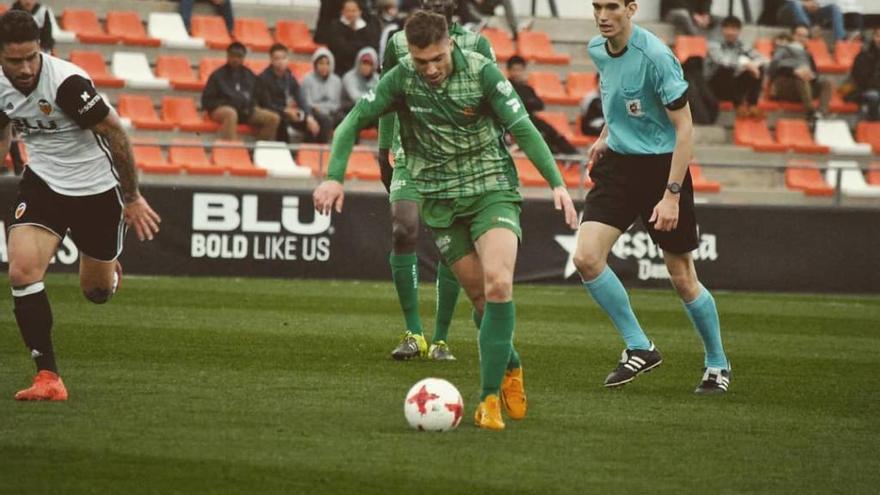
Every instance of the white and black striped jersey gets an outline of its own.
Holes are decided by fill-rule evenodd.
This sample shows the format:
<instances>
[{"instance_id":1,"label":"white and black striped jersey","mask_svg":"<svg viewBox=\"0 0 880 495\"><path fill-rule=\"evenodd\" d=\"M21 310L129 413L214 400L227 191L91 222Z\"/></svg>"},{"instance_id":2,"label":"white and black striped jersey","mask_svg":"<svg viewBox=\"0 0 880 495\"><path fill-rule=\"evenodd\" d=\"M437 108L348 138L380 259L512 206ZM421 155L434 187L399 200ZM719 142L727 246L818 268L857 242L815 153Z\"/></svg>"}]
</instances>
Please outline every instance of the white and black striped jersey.
<instances>
[{"instance_id":1,"label":"white and black striped jersey","mask_svg":"<svg viewBox=\"0 0 880 495\"><path fill-rule=\"evenodd\" d=\"M12 125L23 136L29 158L28 166L56 192L71 196L82 196L103 193L119 184L106 141L89 129L105 118L112 109L98 93L88 75L76 65L47 54L40 54L42 60L36 88L27 96L16 89L4 75L0 75L0 126Z\"/></svg>"}]
</instances>

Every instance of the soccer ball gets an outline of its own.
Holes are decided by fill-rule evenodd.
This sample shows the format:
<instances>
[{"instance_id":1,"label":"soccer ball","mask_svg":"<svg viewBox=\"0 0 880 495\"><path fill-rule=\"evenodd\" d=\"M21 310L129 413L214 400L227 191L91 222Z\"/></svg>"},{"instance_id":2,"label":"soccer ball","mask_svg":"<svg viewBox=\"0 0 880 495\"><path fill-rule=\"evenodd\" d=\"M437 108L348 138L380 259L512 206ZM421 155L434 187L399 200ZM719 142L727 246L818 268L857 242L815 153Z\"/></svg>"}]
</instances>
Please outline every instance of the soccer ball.
<instances>
[{"instance_id":1,"label":"soccer ball","mask_svg":"<svg viewBox=\"0 0 880 495\"><path fill-rule=\"evenodd\" d=\"M404 414L411 427L420 431L448 431L457 427L461 420L463 412L463 402L460 394L456 387L446 380L437 378L426 378L415 384L407 393L404 403Z\"/></svg>"}]
</instances>

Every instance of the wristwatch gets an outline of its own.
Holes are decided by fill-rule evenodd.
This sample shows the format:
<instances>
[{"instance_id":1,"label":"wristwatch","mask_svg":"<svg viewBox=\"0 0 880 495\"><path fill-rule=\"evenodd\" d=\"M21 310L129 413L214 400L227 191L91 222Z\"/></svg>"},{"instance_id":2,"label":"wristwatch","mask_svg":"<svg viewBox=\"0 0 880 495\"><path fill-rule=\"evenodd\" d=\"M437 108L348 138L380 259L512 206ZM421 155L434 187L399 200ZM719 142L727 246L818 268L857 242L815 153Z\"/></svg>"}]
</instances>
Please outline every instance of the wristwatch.
<instances>
[{"instance_id":1,"label":"wristwatch","mask_svg":"<svg viewBox=\"0 0 880 495\"><path fill-rule=\"evenodd\" d=\"M667 184L666 189L670 191L671 193L675 194L679 194L681 190L681 184L680 184L676 182L672 182Z\"/></svg>"}]
</instances>

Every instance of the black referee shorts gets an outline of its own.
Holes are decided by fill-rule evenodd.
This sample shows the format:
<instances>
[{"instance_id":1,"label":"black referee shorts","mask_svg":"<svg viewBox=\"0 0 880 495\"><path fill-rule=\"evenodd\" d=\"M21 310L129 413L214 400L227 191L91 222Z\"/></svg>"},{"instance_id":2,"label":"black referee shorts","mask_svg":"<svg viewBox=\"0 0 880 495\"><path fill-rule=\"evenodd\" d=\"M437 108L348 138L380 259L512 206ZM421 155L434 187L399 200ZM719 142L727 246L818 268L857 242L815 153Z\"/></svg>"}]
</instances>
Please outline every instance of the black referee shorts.
<instances>
[{"instance_id":1,"label":"black referee shorts","mask_svg":"<svg viewBox=\"0 0 880 495\"><path fill-rule=\"evenodd\" d=\"M679 202L679 217L676 230L662 232L654 229L654 224L648 222L656 205L662 198L665 192L673 154L647 155L624 155L608 150L600 161L594 164L589 174L595 186L586 195L583 222L594 221L615 227L622 232L627 231L638 216L642 221L655 244L665 251L679 254L689 252L699 247L695 214L692 179L688 170L682 184Z\"/></svg>"},{"instance_id":2,"label":"black referee shorts","mask_svg":"<svg viewBox=\"0 0 880 495\"><path fill-rule=\"evenodd\" d=\"M61 240L68 232L80 251L90 257L102 261L114 261L121 253L126 229L120 192L115 188L96 195L80 196L69 196L60 194L51 189L43 180L29 169L26 169L19 184L18 196L12 207L6 224L8 230L17 225L33 225L45 228L57 235Z\"/></svg>"}]
</instances>

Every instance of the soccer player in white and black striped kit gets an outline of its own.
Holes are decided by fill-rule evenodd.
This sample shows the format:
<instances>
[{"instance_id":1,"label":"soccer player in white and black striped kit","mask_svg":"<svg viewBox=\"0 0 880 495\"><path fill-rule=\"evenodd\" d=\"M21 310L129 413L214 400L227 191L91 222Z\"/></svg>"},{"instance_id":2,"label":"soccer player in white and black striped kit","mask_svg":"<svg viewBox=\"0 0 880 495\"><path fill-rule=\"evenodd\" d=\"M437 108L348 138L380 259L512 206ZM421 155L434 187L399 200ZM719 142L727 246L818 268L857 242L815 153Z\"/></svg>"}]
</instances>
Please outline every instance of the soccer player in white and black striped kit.
<instances>
[{"instance_id":1,"label":"soccer player in white and black striped kit","mask_svg":"<svg viewBox=\"0 0 880 495\"><path fill-rule=\"evenodd\" d=\"M67 400L68 393L57 372L51 336L53 318L43 281L48 266L65 234L70 236L80 251L80 283L86 299L98 304L108 301L118 286L121 269L117 259L121 252L127 225L133 227L141 240L152 239L157 232L160 219L139 192L130 143L117 114L97 92L87 74L75 65L40 52L40 32L31 15L21 11L11 11L0 17L0 136L0 157L8 152L13 127L24 137L29 160L7 223L8 235L9 277L12 288L15 317L25 344L35 361L38 371L32 386L15 394L17 400Z\"/></svg>"}]
</instances>

